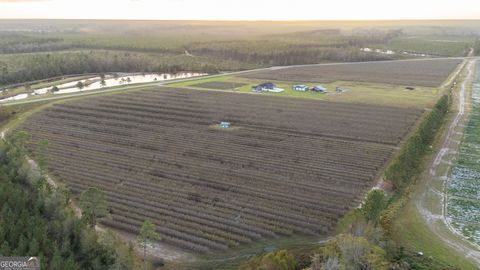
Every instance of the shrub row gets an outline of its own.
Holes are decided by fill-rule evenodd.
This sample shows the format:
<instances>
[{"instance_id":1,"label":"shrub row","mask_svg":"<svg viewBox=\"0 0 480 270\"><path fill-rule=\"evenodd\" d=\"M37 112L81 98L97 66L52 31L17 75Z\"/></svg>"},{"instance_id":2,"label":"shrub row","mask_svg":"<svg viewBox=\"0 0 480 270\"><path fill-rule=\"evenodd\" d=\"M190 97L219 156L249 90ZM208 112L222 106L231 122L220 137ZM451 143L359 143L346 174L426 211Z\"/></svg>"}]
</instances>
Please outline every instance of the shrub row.
<instances>
[{"instance_id":1,"label":"shrub row","mask_svg":"<svg viewBox=\"0 0 480 270\"><path fill-rule=\"evenodd\" d=\"M437 131L443 122L449 107L449 95L444 95L437 103L434 108L430 111L417 130L406 142L399 154L391 164L385 171L385 179L392 182L397 190L401 190L405 185L409 183L412 178L418 171L421 164L421 160L426 153L432 143Z\"/></svg>"},{"instance_id":2,"label":"shrub row","mask_svg":"<svg viewBox=\"0 0 480 270\"><path fill-rule=\"evenodd\" d=\"M421 168L421 162L428 150L436 135L436 133L442 124L448 111L450 100L449 95L444 95L437 103L433 109L428 114L417 130L406 142L398 156L385 171L385 179L392 182L396 189L396 193L392 198L387 208L383 210L379 217L379 223L387 234L391 232L393 221L399 211L407 202L412 188L408 185Z\"/></svg>"}]
</instances>

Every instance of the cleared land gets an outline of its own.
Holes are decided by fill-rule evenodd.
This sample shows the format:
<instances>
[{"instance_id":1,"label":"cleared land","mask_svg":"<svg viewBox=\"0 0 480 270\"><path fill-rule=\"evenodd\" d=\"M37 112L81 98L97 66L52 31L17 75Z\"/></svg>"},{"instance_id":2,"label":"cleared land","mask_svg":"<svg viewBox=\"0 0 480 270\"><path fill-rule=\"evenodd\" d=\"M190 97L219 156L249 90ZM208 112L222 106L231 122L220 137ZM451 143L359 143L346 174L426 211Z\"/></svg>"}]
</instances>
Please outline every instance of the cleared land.
<instances>
[{"instance_id":1,"label":"cleared land","mask_svg":"<svg viewBox=\"0 0 480 270\"><path fill-rule=\"evenodd\" d=\"M448 76L462 61L462 59L426 59L424 60L392 61L360 63L330 64L290 67L242 74L241 77L266 80L288 81L299 82L323 82L346 81L371 82L397 85L435 87L439 86Z\"/></svg>"},{"instance_id":2,"label":"cleared land","mask_svg":"<svg viewBox=\"0 0 480 270\"><path fill-rule=\"evenodd\" d=\"M165 90L134 92L94 98L52 106L29 119L20 127L32 133L33 139L29 148L33 149L39 140L49 140L48 158L52 175L65 181L76 195L90 186L97 186L106 192L113 219L104 221L105 225L131 232L137 232L142 222L151 217L165 242L179 247L203 252L223 250L264 238L297 233L320 234L329 232L335 222L348 210L357 206L361 197L372 185L373 180L396 146L422 112L421 110L262 96L171 88ZM220 130L211 126L223 120L230 121L234 127L230 130Z\"/></svg>"},{"instance_id":3,"label":"cleared land","mask_svg":"<svg viewBox=\"0 0 480 270\"><path fill-rule=\"evenodd\" d=\"M427 87L415 87L415 90L409 90L402 86L374 83L340 81L336 81L332 83L310 83L310 86L321 84L330 91L327 95L310 91L306 92L292 90L292 86L299 83L291 82L276 81L272 80L278 87L285 89L283 93L254 93L257 95L264 95L290 97L321 100L340 102L391 106L398 107L413 107L421 109L432 107L436 100L441 95L441 91L437 88ZM252 93L251 87L265 81L254 79L235 77L231 75L209 78L201 78L168 84L173 87L206 90L229 91L235 92ZM221 82L227 85L234 83L243 83L246 85L233 89L219 89L205 87L211 82ZM338 93L334 92L336 87L341 87L346 92ZM198 87L204 84L205 88Z\"/></svg>"},{"instance_id":4,"label":"cleared land","mask_svg":"<svg viewBox=\"0 0 480 270\"><path fill-rule=\"evenodd\" d=\"M247 83L228 82L222 81L213 81L209 82L205 82L192 85L193 86L202 88L215 89L224 90L233 89L247 85Z\"/></svg>"}]
</instances>

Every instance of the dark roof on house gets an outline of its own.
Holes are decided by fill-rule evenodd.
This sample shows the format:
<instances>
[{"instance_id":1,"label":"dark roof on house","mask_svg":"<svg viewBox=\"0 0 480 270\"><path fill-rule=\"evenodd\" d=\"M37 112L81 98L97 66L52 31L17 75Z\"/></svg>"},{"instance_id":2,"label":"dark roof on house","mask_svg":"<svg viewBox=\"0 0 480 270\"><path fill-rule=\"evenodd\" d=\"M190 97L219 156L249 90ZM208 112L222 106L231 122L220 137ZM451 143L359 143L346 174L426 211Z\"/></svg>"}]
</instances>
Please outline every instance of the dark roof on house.
<instances>
[{"instance_id":1,"label":"dark roof on house","mask_svg":"<svg viewBox=\"0 0 480 270\"><path fill-rule=\"evenodd\" d=\"M256 86L257 87L262 88L273 89L275 86L275 84L271 82L265 82L267 83L263 83Z\"/></svg>"}]
</instances>

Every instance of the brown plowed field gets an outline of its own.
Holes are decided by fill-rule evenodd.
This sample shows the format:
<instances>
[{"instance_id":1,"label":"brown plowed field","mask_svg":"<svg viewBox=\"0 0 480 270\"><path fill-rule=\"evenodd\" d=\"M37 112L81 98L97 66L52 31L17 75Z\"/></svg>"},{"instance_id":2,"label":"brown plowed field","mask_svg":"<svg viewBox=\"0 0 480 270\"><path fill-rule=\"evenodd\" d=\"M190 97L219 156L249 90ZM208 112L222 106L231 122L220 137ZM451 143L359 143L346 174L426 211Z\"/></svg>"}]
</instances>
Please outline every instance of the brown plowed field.
<instances>
[{"instance_id":1,"label":"brown plowed field","mask_svg":"<svg viewBox=\"0 0 480 270\"><path fill-rule=\"evenodd\" d=\"M245 83L229 82L217 81L213 81L211 82L206 82L192 85L192 87L198 87L210 89L214 89L225 90L232 89L244 86L244 85L248 85Z\"/></svg>"},{"instance_id":2,"label":"brown plowed field","mask_svg":"<svg viewBox=\"0 0 480 270\"><path fill-rule=\"evenodd\" d=\"M282 235L327 233L341 216L350 209L357 206L361 197L373 184L373 180L381 168L390 157L395 147L421 114L420 110L251 95L179 89L162 89L90 98L53 106L28 119L21 128L30 132L34 138L28 148L32 151L39 140L47 139L49 143L48 155L50 173L67 184L76 195L92 185L105 191L112 213L112 219L102 222L108 226L135 233L146 218L152 218L163 241L182 248L204 252L223 250L261 239ZM223 119L232 123L231 130L220 130L212 126Z\"/></svg>"},{"instance_id":3,"label":"brown plowed field","mask_svg":"<svg viewBox=\"0 0 480 270\"><path fill-rule=\"evenodd\" d=\"M462 61L462 59L425 59L423 60L390 61L380 62L329 64L316 65L296 67L290 67L272 70L267 70L242 74L240 77L268 80L315 83L341 81L351 81L381 83L397 85L413 86L436 87L440 86L448 76Z\"/></svg>"}]
</instances>

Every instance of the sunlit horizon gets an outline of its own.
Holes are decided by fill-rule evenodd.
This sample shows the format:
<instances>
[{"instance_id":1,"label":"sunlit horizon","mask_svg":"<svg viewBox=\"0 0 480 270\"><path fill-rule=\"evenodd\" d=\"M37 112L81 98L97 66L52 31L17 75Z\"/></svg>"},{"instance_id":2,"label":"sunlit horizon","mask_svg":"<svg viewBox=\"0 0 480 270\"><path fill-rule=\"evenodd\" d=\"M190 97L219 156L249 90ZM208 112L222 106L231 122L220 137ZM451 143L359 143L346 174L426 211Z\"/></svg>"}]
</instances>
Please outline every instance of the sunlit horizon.
<instances>
[{"instance_id":1,"label":"sunlit horizon","mask_svg":"<svg viewBox=\"0 0 480 270\"><path fill-rule=\"evenodd\" d=\"M413 1L415 0L395 1L368 0L358 1L339 0L331 2L322 2L311 0L298 0L293 2L285 0L257 0L231 1L207 0L201 1L187 0L169 1L139 0L109 0L99 1L87 0L83 1L63 0L0 0L0 19L87 19L110 20L197 20L220 21L293 21L323 20L330 21L345 20L349 21L390 20L476 20L480 19L480 6L475 0L460 0L453 2Z\"/></svg>"}]
</instances>

